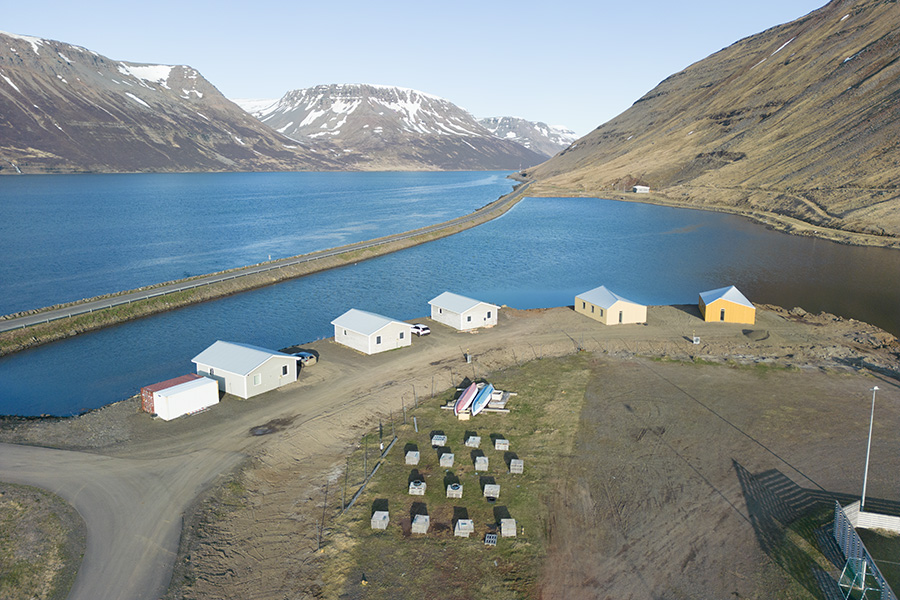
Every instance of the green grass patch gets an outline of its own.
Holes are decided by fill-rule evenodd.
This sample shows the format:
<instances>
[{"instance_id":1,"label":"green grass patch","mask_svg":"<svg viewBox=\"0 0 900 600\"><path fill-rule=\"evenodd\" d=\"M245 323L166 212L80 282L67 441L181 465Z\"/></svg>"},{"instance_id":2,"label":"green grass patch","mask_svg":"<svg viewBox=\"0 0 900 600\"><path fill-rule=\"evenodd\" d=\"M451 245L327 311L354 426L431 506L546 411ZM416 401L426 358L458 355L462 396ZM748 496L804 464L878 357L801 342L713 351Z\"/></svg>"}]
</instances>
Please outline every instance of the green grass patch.
<instances>
[{"instance_id":1,"label":"green grass patch","mask_svg":"<svg viewBox=\"0 0 900 600\"><path fill-rule=\"evenodd\" d=\"M858 529L860 537L874 559L879 569L895 593L900 593L900 534L890 532L882 530Z\"/></svg>"},{"instance_id":2,"label":"green grass patch","mask_svg":"<svg viewBox=\"0 0 900 600\"><path fill-rule=\"evenodd\" d=\"M571 454L589 375L588 356L579 355L558 359L535 361L488 377L497 388L518 393L509 401L510 414L483 413L468 421L458 421L450 411L439 408L457 395L455 391L446 392L408 412L406 425L398 414L381 428L386 447L393 429L398 439L359 499L347 513L332 520L325 541L326 558L323 575L326 596L348 598L520 598L537 597L537 587L546 550L547 498L554 493L559 457ZM382 437L377 429L364 437L358 449L348 458L347 499L378 459ZM515 518L518 532L516 538L500 538L496 548L483 545L486 533L499 531L500 518ZM431 434L445 434L455 459L451 468L440 467L438 450L431 447ZM390 511L390 524L385 532L370 529L370 518L375 509ZM428 513L432 527L426 535L411 534L412 515ZM457 519L473 519L476 532L467 539L454 536L453 528ZM500 495L494 503L483 498L482 488L487 483L500 484ZM424 480L428 488L423 496L408 495L410 479ZM463 485L463 499L446 499L446 486L456 481ZM488 472L474 471L474 457L480 452L490 460ZM507 470L512 457L524 460L524 474L512 475ZM416 448L421 453L419 465L405 465L406 450ZM480 435L482 444L478 450L464 446L467 435ZM494 450L494 438L509 439L509 451Z\"/></svg>"},{"instance_id":3,"label":"green grass patch","mask_svg":"<svg viewBox=\"0 0 900 600\"><path fill-rule=\"evenodd\" d=\"M5 600L64 599L72 586L84 553L86 533L84 523L77 511L59 497L38 488L4 483L0 483L0 597Z\"/></svg>"}]
</instances>

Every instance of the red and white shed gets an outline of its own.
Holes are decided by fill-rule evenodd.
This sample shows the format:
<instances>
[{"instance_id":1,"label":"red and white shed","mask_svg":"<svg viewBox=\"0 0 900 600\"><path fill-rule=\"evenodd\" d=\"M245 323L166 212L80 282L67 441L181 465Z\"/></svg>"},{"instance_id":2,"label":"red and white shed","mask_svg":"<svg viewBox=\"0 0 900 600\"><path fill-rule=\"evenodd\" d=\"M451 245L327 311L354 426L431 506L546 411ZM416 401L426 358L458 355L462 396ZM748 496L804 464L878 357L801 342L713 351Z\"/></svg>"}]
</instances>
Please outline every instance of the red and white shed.
<instances>
[{"instance_id":1,"label":"red and white shed","mask_svg":"<svg viewBox=\"0 0 900 600\"><path fill-rule=\"evenodd\" d=\"M141 388L141 410L157 415L164 420L171 420L180 416L202 410L219 402L218 382L210 378L194 374L189 374Z\"/></svg>"}]
</instances>

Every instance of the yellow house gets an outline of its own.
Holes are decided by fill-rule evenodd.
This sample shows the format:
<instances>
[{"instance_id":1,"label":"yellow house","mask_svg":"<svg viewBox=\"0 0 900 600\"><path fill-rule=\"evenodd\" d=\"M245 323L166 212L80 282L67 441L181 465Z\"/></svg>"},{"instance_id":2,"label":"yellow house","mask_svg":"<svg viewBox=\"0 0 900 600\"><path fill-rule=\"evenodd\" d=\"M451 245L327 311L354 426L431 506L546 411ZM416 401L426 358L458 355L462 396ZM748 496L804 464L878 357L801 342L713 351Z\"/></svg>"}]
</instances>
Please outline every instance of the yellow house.
<instances>
[{"instance_id":1,"label":"yellow house","mask_svg":"<svg viewBox=\"0 0 900 600\"><path fill-rule=\"evenodd\" d=\"M755 314L756 310L753 304L734 286L730 286L699 293L699 307L702 318L708 322L721 322L751 324L755 324Z\"/></svg>"},{"instance_id":2,"label":"yellow house","mask_svg":"<svg viewBox=\"0 0 900 600\"><path fill-rule=\"evenodd\" d=\"M610 291L604 285L575 296L575 311L608 325L620 324L647 323L647 307L624 298Z\"/></svg>"}]
</instances>

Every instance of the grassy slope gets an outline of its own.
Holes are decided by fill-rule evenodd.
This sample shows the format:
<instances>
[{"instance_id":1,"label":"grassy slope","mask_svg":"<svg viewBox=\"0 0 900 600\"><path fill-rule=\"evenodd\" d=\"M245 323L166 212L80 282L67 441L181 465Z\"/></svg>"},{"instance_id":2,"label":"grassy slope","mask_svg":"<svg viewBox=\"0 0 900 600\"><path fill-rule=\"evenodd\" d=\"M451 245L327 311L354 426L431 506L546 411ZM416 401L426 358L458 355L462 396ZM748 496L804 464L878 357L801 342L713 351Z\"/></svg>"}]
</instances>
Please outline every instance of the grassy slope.
<instances>
[{"instance_id":1,"label":"grassy slope","mask_svg":"<svg viewBox=\"0 0 900 600\"><path fill-rule=\"evenodd\" d=\"M895 185L900 173L900 145L896 141L900 87L900 46L897 33L900 16L894 4L873 0L833 2L803 18L744 39L667 78L622 114L606 123L555 158L526 173L537 182L530 193L544 195L605 195L642 181L656 190L656 201L784 215L818 226L879 235L900 236L900 192Z\"/></svg>"}]
</instances>

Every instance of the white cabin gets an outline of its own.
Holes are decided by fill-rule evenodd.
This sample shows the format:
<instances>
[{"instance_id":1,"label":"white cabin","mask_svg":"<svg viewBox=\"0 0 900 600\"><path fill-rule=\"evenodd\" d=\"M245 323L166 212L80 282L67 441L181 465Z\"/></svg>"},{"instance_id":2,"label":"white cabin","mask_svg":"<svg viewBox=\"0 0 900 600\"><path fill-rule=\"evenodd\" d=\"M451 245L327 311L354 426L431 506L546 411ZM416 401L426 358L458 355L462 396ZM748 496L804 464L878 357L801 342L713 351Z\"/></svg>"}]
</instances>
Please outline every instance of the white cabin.
<instances>
[{"instance_id":1,"label":"white cabin","mask_svg":"<svg viewBox=\"0 0 900 600\"><path fill-rule=\"evenodd\" d=\"M334 341L369 355L411 345L411 324L389 318L378 314L356 309L351 309L331 322L334 327Z\"/></svg>"},{"instance_id":2,"label":"white cabin","mask_svg":"<svg viewBox=\"0 0 900 600\"><path fill-rule=\"evenodd\" d=\"M296 381L298 376L298 359L294 356L246 344L228 342L219 340L191 360L196 364L197 373L216 380L221 391L246 399Z\"/></svg>"},{"instance_id":3,"label":"white cabin","mask_svg":"<svg viewBox=\"0 0 900 600\"><path fill-rule=\"evenodd\" d=\"M493 326L497 324L499 306L449 292L445 292L428 302L431 306L431 319L458 330L465 330L483 327Z\"/></svg>"}]
</instances>

